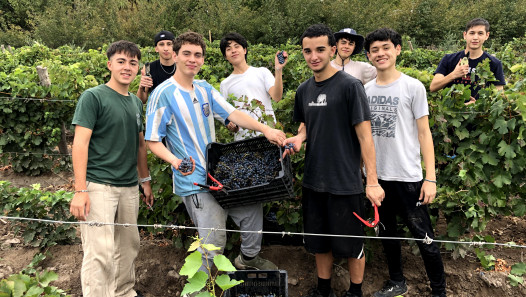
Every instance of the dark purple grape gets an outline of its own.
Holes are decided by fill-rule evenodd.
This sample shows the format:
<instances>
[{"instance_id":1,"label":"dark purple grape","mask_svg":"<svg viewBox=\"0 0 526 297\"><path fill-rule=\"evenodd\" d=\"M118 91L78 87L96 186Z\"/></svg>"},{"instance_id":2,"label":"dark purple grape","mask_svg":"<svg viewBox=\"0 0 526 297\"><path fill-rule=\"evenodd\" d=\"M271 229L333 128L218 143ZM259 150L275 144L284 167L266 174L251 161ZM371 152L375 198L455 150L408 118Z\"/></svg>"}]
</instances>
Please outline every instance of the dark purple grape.
<instances>
[{"instance_id":1,"label":"dark purple grape","mask_svg":"<svg viewBox=\"0 0 526 297\"><path fill-rule=\"evenodd\" d=\"M289 143L285 145L284 148L287 149L293 149L295 147L294 143Z\"/></svg>"},{"instance_id":2,"label":"dark purple grape","mask_svg":"<svg viewBox=\"0 0 526 297\"><path fill-rule=\"evenodd\" d=\"M178 170L182 172L183 173L187 173L192 171L193 165L191 159L187 157L186 157L182 159L182 161L179 166Z\"/></svg>"},{"instance_id":3,"label":"dark purple grape","mask_svg":"<svg viewBox=\"0 0 526 297\"><path fill-rule=\"evenodd\" d=\"M277 56L278 57L278 61L280 64L284 64L285 60L285 58L283 54L283 51L282 51L278 53Z\"/></svg>"}]
</instances>

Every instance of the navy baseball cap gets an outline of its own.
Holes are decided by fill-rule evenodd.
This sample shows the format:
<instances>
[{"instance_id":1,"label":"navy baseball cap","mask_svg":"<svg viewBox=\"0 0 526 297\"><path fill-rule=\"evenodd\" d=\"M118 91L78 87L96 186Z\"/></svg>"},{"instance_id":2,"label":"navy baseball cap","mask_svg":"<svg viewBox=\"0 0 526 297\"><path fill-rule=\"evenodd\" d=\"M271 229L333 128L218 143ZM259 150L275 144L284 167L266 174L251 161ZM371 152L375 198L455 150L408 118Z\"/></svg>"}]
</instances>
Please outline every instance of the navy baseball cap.
<instances>
[{"instance_id":1,"label":"navy baseball cap","mask_svg":"<svg viewBox=\"0 0 526 297\"><path fill-rule=\"evenodd\" d=\"M175 37L173 33L169 31L161 31L155 35L154 40L154 46L156 46L159 41L164 40L169 40L174 41L175 39Z\"/></svg>"}]
</instances>

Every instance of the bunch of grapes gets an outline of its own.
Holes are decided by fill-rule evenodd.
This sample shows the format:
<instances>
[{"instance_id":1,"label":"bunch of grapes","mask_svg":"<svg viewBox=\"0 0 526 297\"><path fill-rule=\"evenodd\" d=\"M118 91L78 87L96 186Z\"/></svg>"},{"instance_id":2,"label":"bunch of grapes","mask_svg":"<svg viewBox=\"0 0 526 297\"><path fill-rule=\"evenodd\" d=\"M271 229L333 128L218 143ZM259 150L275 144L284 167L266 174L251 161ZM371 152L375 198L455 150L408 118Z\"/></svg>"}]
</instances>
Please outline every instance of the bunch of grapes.
<instances>
[{"instance_id":1,"label":"bunch of grapes","mask_svg":"<svg viewBox=\"0 0 526 297\"><path fill-rule=\"evenodd\" d=\"M193 165L193 164L189 157L186 157L182 159L182 161L179 166L178 170L182 172L183 173L187 173L191 171L192 171Z\"/></svg>"},{"instance_id":2,"label":"bunch of grapes","mask_svg":"<svg viewBox=\"0 0 526 297\"><path fill-rule=\"evenodd\" d=\"M281 169L281 164L279 160L279 151L273 150L274 151L237 153L228 153L221 156L214 170L214 177L227 188L234 190L264 184L269 182L275 179Z\"/></svg>"},{"instance_id":3,"label":"bunch of grapes","mask_svg":"<svg viewBox=\"0 0 526 297\"><path fill-rule=\"evenodd\" d=\"M295 147L294 143L289 143L285 145L284 148L287 149L293 149Z\"/></svg>"},{"instance_id":4,"label":"bunch of grapes","mask_svg":"<svg viewBox=\"0 0 526 297\"><path fill-rule=\"evenodd\" d=\"M285 62L285 58L283 54L283 51L279 52L277 55L278 61L281 65L282 64Z\"/></svg>"}]
</instances>

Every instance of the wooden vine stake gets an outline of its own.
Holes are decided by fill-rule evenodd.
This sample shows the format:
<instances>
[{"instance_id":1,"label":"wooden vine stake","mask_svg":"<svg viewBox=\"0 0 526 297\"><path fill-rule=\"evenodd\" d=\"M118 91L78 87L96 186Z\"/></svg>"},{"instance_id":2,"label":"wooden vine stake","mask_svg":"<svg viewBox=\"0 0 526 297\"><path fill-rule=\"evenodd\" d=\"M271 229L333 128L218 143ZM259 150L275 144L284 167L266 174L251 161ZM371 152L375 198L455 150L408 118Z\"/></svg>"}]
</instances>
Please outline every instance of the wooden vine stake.
<instances>
[{"instance_id":1,"label":"wooden vine stake","mask_svg":"<svg viewBox=\"0 0 526 297\"><path fill-rule=\"evenodd\" d=\"M43 86L48 87L52 84L51 83L47 69L47 67L37 66L36 69L40 80L40 84Z\"/></svg>"}]
</instances>

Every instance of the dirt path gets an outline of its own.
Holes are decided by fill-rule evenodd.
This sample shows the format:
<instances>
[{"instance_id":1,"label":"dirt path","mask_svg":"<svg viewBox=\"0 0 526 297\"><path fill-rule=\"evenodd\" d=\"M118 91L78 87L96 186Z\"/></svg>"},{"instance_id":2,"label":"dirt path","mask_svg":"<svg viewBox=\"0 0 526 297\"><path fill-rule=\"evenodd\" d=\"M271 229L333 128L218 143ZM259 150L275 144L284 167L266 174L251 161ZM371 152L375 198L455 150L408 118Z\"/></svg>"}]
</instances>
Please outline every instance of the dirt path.
<instances>
[{"instance_id":1,"label":"dirt path","mask_svg":"<svg viewBox=\"0 0 526 297\"><path fill-rule=\"evenodd\" d=\"M174 248L169 241L144 237L141 242L140 254L136 262L136 287L148 297L179 296L185 281L178 273L184 261L186 251ZM507 272L489 271L482 271L477 258L471 252L463 259L453 259L450 253L442 249L448 286L448 296L457 296L461 297L476 296L483 297L526 296L526 286L512 287L507 280ZM262 255L275 263L288 274L288 291L290 297L298 297L303 295L315 284L316 272L313 255L309 254L300 246L273 245L263 246ZM73 297L81 297L80 270L82 259L82 247L78 245L56 246L50 249L50 256L41 264L44 268L53 270L59 274L59 280L51 284L67 291ZM21 239L13 234L8 227L12 222L0 222L0 279L19 271L27 265L38 251L24 246ZM412 253L412 247L404 243L403 254L405 265L405 274L409 287L409 293L405 296L430 296L426 274L420 257ZM525 218L499 217L489 223L485 234L491 234L499 242L515 241L523 244L526 237L526 222ZM387 277L387 270L379 243L371 241L368 245L373 256L368 260L363 288L364 296L371 296L373 292L379 289ZM0 171L0 180L10 180L17 186L27 186L36 182L41 183L42 187L54 187L68 183L70 175L55 175L33 178ZM518 262L525 262L525 250L499 247L486 252L493 255L508 267ZM333 286L339 297L349 285L348 274L344 262L342 266L336 265L334 270Z\"/></svg>"}]
</instances>

